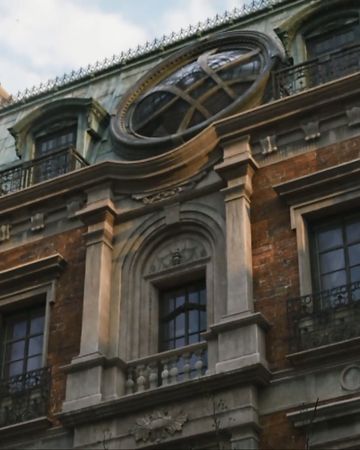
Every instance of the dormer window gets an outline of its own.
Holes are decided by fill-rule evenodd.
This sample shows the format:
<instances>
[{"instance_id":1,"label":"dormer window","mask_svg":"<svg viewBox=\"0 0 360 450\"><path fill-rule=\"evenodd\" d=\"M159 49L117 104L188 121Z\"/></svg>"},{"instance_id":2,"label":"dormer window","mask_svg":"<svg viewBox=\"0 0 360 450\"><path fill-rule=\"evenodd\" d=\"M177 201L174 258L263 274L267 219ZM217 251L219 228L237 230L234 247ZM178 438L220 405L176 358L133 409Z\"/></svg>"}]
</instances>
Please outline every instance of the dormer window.
<instances>
[{"instance_id":1,"label":"dormer window","mask_svg":"<svg viewBox=\"0 0 360 450\"><path fill-rule=\"evenodd\" d=\"M344 20L331 20L323 23L310 33L305 34L306 47L308 55L308 59L316 58L345 48L360 42L360 32L359 17L351 17Z\"/></svg>"},{"instance_id":2,"label":"dormer window","mask_svg":"<svg viewBox=\"0 0 360 450\"><path fill-rule=\"evenodd\" d=\"M48 155L56 151L65 149L71 147L76 147L76 136L77 130L76 123L72 126L64 128L52 133L46 134L37 138L35 142L35 156L40 157Z\"/></svg>"}]
</instances>

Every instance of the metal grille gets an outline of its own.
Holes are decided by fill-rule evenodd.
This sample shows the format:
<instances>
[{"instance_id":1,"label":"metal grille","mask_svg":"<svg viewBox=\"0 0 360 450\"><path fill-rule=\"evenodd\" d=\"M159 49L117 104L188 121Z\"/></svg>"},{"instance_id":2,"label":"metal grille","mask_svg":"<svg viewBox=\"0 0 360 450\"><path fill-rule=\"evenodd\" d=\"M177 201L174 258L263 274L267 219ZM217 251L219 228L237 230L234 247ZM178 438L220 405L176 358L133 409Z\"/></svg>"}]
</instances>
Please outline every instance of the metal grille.
<instances>
[{"instance_id":1,"label":"metal grille","mask_svg":"<svg viewBox=\"0 0 360 450\"><path fill-rule=\"evenodd\" d=\"M0 380L0 427L6 426L34 419L42 416L46 416L48 411L50 390L50 368L44 368L32 371L6 379Z\"/></svg>"},{"instance_id":2,"label":"metal grille","mask_svg":"<svg viewBox=\"0 0 360 450\"><path fill-rule=\"evenodd\" d=\"M88 165L88 162L72 147L55 152L51 154L24 163L18 166L10 168L0 172L0 196L15 192L26 188L43 181L51 179L74 170L79 169Z\"/></svg>"},{"instance_id":3,"label":"metal grille","mask_svg":"<svg viewBox=\"0 0 360 450\"><path fill-rule=\"evenodd\" d=\"M284 2L284 0L252 0L245 4L240 8L235 8L231 11L227 11L223 14L219 14L195 25L191 25L187 28L155 39L152 41L128 50L119 54L95 63L47 81L38 85L17 93L9 98L0 100L0 110L32 99L42 95L52 93L65 86L91 78L95 75L103 71L127 64L135 60L155 52L161 51L165 48L181 42L188 39L200 36L204 33L210 32L218 27L230 24L244 16L269 8Z\"/></svg>"},{"instance_id":4,"label":"metal grille","mask_svg":"<svg viewBox=\"0 0 360 450\"><path fill-rule=\"evenodd\" d=\"M273 79L274 83L274 91L276 98L281 98L296 94L308 89L342 77L348 75L358 72L360 69L360 45L355 45L350 48L319 57L303 63L282 69L274 73Z\"/></svg>"},{"instance_id":5,"label":"metal grille","mask_svg":"<svg viewBox=\"0 0 360 450\"><path fill-rule=\"evenodd\" d=\"M294 299L288 300L287 309L290 339L290 352L296 352L334 343L353 338L360 337L360 280L346 285L341 286L328 290Z\"/></svg>"}]
</instances>

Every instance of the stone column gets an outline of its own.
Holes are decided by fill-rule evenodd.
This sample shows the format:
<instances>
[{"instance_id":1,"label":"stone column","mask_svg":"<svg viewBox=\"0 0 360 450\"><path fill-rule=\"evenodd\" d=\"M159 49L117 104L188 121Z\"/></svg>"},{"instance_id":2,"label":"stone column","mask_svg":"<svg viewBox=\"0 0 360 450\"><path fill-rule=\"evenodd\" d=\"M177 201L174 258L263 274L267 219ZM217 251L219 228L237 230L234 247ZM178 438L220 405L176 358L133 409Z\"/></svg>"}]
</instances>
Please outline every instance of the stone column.
<instances>
[{"instance_id":1,"label":"stone column","mask_svg":"<svg viewBox=\"0 0 360 450\"><path fill-rule=\"evenodd\" d=\"M65 369L68 374L67 379L66 400L63 407L64 411L88 406L101 401L106 397L115 397L123 391L124 371L120 361L110 361L108 355L110 323L112 260L112 242L116 211L111 199L112 195L110 184L104 184L88 191L87 206L77 213L77 214L89 228L86 234L86 258L82 326L80 352ZM106 378L107 383L103 383Z\"/></svg>"},{"instance_id":2,"label":"stone column","mask_svg":"<svg viewBox=\"0 0 360 450\"><path fill-rule=\"evenodd\" d=\"M208 334L208 341L217 341L218 353L218 360L215 371L222 372L242 369L256 366L261 372L261 377L267 373L267 364L265 356L265 332L269 326L265 318L259 313L254 312L252 285L252 256L250 210L250 199L252 192L252 178L258 166L252 156L249 141L249 136L244 136L232 141L227 140L223 145L224 149L224 160L214 168L222 178L226 181L227 185L223 190L226 214L226 244L227 282L226 315L217 323L212 325Z\"/></svg>"},{"instance_id":3,"label":"stone column","mask_svg":"<svg viewBox=\"0 0 360 450\"><path fill-rule=\"evenodd\" d=\"M224 161L214 168L227 183L227 187L223 189L226 211L226 241L227 263L227 315L231 316L253 311L252 278L252 260L251 237L250 208L250 199L252 192L252 178L258 166L251 154L248 135L228 145L224 148Z\"/></svg>"}]
</instances>

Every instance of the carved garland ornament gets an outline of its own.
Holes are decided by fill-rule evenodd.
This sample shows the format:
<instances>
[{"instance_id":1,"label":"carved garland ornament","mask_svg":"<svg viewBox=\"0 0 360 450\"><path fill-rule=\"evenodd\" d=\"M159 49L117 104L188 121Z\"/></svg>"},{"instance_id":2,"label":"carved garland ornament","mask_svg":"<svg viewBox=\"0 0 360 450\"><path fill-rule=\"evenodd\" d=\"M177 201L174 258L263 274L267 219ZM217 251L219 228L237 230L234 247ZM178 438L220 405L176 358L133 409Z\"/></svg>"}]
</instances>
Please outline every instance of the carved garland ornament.
<instances>
[{"instance_id":1,"label":"carved garland ornament","mask_svg":"<svg viewBox=\"0 0 360 450\"><path fill-rule=\"evenodd\" d=\"M171 415L166 412L156 411L155 412L137 420L135 426L129 432L133 434L136 441L153 442L158 442L181 431L185 422L188 420L188 415L182 412L172 415Z\"/></svg>"}]
</instances>

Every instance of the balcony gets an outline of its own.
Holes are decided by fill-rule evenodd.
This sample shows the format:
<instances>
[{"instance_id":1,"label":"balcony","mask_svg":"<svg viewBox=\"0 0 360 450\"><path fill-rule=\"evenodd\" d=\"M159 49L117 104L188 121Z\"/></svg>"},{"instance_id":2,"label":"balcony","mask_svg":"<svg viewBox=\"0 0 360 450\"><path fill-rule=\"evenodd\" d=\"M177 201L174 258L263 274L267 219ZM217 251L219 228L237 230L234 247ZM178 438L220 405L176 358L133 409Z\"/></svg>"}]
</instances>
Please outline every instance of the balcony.
<instances>
[{"instance_id":1,"label":"balcony","mask_svg":"<svg viewBox=\"0 0 360 450\"><path fill-rule=\"evenodd\" d=\"M347 285L336 287L332 289L294 299L289 300L287 306L288 319L290 339L290 352L294 353L344 341L358 337L360 337L360 280Z\"/></svg>"},{"instance_id":2,"label":"balcony","mask_svg":"<svg viewBox=\"0 0 360 450\"><path fill-rule=\"evenodd\" d=\"M42 417L47 415L48 409L50 390L50 368L42 368L6 379L0 380L0 427L12 425Z\"/></svg>"},{"instance_id":3,"label":"balcony","mask_svg":"<svg viewBox=\"0 0 360 450\"><path fill-rule=\"evenodd\" d=\"M300 64L284 68L278 71L273 74L273 82L274 96L278 99L296 94L308 89L312 88L348 75L354 74L360 70L360 45L355 45L305 62Z\"/></svg>"},{"instance_id":4,"label":"balcony","mask_svg":"<svg viewBox=\"0 0 360 450\"><path fill-rule=\"evenodd\" d=\"M0 197L4 195L22 190L36 184L59 176L72 171L79 169L88 165L88 162L72 147L63 149L42 157L27 161L20 165L4 170L0 172Z\"/></svg>"},{"instance_id":5,"label":"balcony","mask_svg":"<svg viewBox=\"0 0 360 450\"><path fill-rule=\"evenodd\" d=\"M171 385L191 380L191 379L198 378L204 375L207 367L207 347L205 341L197 344L193 344L179 349L170 350L147 357L131 361L128 364L127 371L126 394L130 394L156 388L167 385Z\"/></svg>"}]
</instances>

